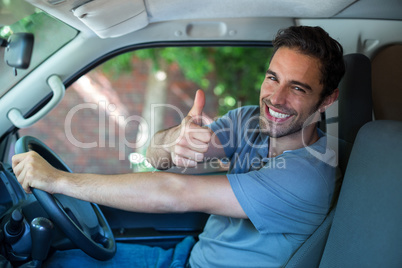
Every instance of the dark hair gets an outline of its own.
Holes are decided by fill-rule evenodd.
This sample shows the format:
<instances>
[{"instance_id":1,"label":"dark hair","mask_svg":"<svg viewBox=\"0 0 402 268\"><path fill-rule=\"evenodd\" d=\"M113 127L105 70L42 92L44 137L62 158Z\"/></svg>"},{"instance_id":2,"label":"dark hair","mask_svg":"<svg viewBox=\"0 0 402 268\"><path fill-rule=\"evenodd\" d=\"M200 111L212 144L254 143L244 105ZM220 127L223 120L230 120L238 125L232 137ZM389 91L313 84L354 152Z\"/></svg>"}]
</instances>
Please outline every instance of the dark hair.
<instances>
[{"instance_id":1,"label":"dark hair","mask_svg":"<svg viewBox=\"0 0 402 268\"><path fill-rule=\"evenodd\" d=\"M298 26L292 26L285 29L279 30L273 43L274 49L273 56L280 47L296 48L301 53L310 56L312 56L319 59L321 64L321 79L319 83L323 85L323 89L320 102L324 100L324 98L332 94L335 89L337 88L339 83L345 72L345 66L343 58L343 49L340 43L329 36L329 34L320 27Z\"/></svg>"}]
</instances>

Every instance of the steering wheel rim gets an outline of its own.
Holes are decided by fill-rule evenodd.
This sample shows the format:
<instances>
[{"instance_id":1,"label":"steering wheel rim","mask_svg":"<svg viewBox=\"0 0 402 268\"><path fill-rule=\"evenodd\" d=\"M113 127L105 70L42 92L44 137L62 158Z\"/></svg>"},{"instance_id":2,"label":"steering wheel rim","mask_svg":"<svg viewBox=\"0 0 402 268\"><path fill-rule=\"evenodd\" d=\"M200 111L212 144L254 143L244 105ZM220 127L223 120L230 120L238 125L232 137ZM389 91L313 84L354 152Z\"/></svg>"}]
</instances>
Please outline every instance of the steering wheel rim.
<instances>
[{"instance_id":1,"label":"steering wheel rim","mask_svg":"<svg viewBox=\"0 0 402 268\"><path fill-rule=\"evenodd\" d=\"M89 219L88 225L91 227L86 228L86 222L77 223L77 219L72 219L66 211L66 208L62 208L58 199L53 195L38 189L32 189L32 192L49 217L64 233L74 244L88 255L98 260L104 261L112 258L116 252L116 243L111 229L105 217L97 204L92 203L61 195L58 196L78 210L83 208L83 212L78 212L80 216L84 215L88 215L91 206L97 219L97 226L94 226L94 219ZM69 172L73 172L56 153L38 139L31 136L23 136L16 141L15 148L15 154L27 152L31 150L35 151L39 154L53 166L58 169Z\"/></svg>"}]
</instances>

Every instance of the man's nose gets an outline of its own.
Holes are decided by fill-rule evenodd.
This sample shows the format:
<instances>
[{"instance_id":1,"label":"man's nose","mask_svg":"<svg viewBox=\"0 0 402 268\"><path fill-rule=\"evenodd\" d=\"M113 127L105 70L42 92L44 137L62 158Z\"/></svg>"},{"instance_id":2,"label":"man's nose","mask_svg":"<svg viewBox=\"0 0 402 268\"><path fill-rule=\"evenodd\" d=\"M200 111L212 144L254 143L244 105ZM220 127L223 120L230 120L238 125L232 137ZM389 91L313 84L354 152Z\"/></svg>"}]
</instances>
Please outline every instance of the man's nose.
<instances>
[{"instance_id":1,"label":"man's nose","mask_svg":"<svg viewBox=\"0 0 402 268\"><path fill-rule=\"evenodd\" d=\"M286 103L287 99L288 92L286 88L284 87L277 87L272 93L269 99L270 99L270 102L274 105L282 105Z\"/></svg>"}]
</instances>

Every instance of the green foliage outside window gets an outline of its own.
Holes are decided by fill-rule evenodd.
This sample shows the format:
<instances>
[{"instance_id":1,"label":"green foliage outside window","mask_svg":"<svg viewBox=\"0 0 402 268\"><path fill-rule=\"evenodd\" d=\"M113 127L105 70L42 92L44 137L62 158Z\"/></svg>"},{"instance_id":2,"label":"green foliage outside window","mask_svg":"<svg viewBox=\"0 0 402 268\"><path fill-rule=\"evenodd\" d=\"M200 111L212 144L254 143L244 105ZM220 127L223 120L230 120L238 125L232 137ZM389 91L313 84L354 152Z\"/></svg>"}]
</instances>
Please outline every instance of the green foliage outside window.
<instances>
[{"instance_id":1,"label":"green foliage outside window","mask_svg":"<svg viewBox=\"0 0 402 268\"><path fill-rule=\"evenodd\" d=\"M259 92L272 52L272 47L230 47L175 47L144 49L135 51L131 53L125 53L105 63L102 67L103 71L108 73L113 76L117 77L120 73L132 71L132 58L136 57L144 60L148 60L152 61L154 71L162 69L169 65L174 63L178 64L186 79L190 80L206 91L211 90L219 99L219 115L224 115L227 111L240 106L258 104ZM215 83L211 85L209 77L214 73Z\"/></svg>"}]
</instances>

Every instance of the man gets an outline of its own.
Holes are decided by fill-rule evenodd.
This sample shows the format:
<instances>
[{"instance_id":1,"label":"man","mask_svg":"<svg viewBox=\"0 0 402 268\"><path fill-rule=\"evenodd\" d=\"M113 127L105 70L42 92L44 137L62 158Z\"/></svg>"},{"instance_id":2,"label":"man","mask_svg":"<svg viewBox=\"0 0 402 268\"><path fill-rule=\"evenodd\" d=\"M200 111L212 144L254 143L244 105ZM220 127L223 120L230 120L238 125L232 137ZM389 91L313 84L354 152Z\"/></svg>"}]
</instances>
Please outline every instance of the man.
<instances>
[{"instance_id":1,"label":"man","mask_svg":"<svg viewBox=\"0 0 402 268\"><path fill-rule=\"evenodd\" d=\"M338 84L344 72L342 46L319 27L291 27L279 32L273 43L274 53L261 88L259 106L250 106L236 109L206 127L202 125L202 110L205 103L204 94L201 90L197 92L192 109L180 125L155 134L147 153L148 160L156 167L165 169L173 165L188 167L212 158L230 158L230 169L228 175L195 176L158 172L107 176L92 174L69 174L54 169L39 156L32 152L14 156L13 161L14 171L25 191L30 192L31 187L42 189L51 193L60 193L99 204L137 212L175 212L198 211L212 214L191 253L189 264L193 267L280 267L324 219L330 207L335 185L335 171L334 167L310 154L306 147L321 152L326 152L326 139L317 129L316 122L320 112L324 112L338 97Z\"/></svg>"}]
</instances>

